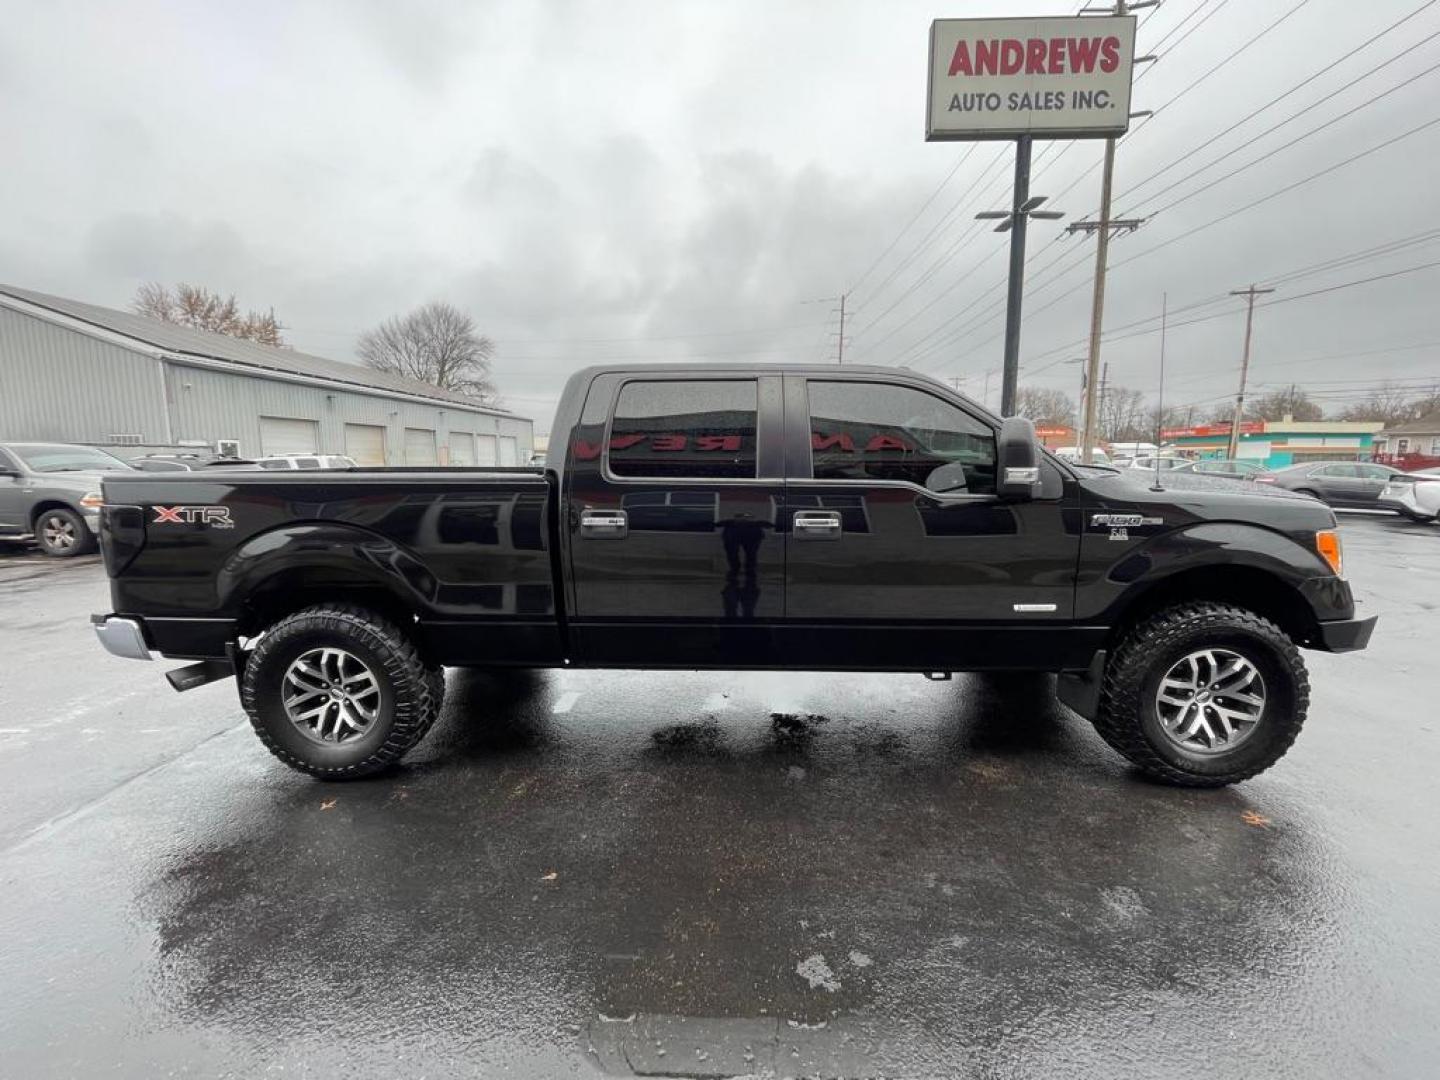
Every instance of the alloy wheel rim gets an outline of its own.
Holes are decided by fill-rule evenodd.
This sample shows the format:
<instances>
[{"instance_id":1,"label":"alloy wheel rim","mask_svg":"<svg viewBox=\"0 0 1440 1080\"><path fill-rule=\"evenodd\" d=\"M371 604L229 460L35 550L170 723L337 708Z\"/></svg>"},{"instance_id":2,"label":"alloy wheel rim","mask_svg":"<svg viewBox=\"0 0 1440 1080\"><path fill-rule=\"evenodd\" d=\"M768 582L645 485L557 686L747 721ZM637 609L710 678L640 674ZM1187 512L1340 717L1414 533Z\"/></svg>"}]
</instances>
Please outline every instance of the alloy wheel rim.
<instances>
[{"instance_id":1,"label":"alloy wheel rim","mask_svg":"<svg viewBox=\"0 0 1440 1080\"><path fill-rule=\"evenodd\" d=\"M288 718L302 734L313 741L327 745L345 744L363 736L377 720L382 700L380 683L369 667L357 656L341 648L321 647L303 652L289 666L282 682L282 701Z\"/></svg>"},{"instance_id":2,"label":"alloy wheel rim","mask_svg":"<svg viewBox=\"0 0 1440 1080\"><path fill-rule=\"evenodd\" d=\"M1209 648L1193 651L1172 665L1160 681L1155 700L1155 713L1166 738L1186 752L1205 755L1228 752L1252 736L1263 716L1266 703L1266 688L1262 674L1251 660L1236 651L1222 648Z\"/></svg>"},{"instance_id":3,"label":"alloy wheel rim","mask_svg":"<svg viewBox=\"0 0 1440 1080\"><path fill-rule=\"evenodd\" d=\"M47 546L54 548L68 549L75 544L76 538L74 526L71 522L58 516L51 516L46 519L42 527L42 532Z\"/></svg>"}]
</instances>

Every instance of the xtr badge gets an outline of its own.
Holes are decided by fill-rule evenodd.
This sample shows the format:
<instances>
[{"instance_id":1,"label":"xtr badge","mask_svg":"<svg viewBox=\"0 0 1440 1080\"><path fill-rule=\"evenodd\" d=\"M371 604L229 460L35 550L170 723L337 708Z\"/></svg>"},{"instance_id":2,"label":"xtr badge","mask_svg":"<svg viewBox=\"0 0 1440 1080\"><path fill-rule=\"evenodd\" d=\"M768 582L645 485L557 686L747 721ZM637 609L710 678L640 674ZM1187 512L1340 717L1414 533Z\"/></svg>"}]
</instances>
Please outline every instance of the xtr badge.
<instances>
[{"instance_id":1,"label":"xtr badge","mask_svg":"<svg viewBox=\"0 0 1440 1080\"><path fill-rule=\"evenodd\" d=\"M204 505L181 505L179 506L153 506L155 516L152 520L152 524L196 524L223 529L233 528L234 524L228 507Z\"/></svg>"}]
</instances>

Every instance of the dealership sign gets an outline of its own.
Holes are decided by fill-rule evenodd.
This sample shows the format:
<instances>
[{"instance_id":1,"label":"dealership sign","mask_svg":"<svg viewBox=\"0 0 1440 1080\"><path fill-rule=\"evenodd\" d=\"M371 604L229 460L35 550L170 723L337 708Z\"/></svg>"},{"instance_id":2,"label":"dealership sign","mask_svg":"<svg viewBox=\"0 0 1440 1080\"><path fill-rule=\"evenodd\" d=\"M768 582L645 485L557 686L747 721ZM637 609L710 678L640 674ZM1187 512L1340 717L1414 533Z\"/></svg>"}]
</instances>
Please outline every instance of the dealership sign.
<instances>
[{"instance_id":1,"label":"dealership sign","mask_svg":"<svg viewBox=\"0 0 1440 1080\"><path fill-rule=\"evenodd\" d=\"M926 136L929 141L1011 138L1023 135L1068 138L1119 135L1128 128L1135 35L1134 16L1084 17L937 20L932 23Z\"/></svg>"}]
</instances>

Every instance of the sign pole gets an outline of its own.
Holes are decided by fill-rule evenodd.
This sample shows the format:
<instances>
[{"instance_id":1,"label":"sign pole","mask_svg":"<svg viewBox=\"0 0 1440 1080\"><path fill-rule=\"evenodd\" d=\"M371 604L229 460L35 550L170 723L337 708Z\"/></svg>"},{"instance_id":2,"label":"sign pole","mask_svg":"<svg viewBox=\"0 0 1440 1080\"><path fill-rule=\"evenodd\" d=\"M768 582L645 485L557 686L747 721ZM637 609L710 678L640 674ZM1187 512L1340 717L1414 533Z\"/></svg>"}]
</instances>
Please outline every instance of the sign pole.
<instances>
[{"instance_id":1,"label":"sign pole","mask_svg":"<svg viewBox=\"0 0 1440 1080\"><path fill-rule=\"evenodd\" d=\"M1028 213L1025 205L1029 200L1029 184L1031 165L1032 136L1024 134L1017 137L1015 164L1006 322L1000 410L1002 416L1014 415L1018 382L1019 348L1024 281L1025 253Z\"/></svg>"}]
</instances>

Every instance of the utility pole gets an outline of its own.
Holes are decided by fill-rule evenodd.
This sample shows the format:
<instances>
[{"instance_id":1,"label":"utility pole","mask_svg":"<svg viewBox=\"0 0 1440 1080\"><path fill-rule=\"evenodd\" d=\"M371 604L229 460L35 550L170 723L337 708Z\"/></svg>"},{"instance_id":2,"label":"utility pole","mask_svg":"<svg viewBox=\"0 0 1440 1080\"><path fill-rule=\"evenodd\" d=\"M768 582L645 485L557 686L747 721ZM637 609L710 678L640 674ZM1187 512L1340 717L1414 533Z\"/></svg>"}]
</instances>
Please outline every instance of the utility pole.
<instances>
[{"instance_id":1,"label":"utility pole","mask_svg":"<svg viewBox=\"0 0 1440 1080\"><path fill-rule=\"evenodd\" d=\"M1253 283L1246 289L1231 290L1230 295L1243 296L1247 297L1247 310L1241 372L1234 416L1229 439L1227 457L1233 460L1237 457L1251 349L1254 304L1256 296L1275 292L1274 288L1257 288Z\"/></svg>"},{"instance_id":2,"label":"utility pole","mask_svg":"<svg viewBox=\"0 0 1440 1080\"><path fill-rule=\"evenodd\" d=\"M836 360L837 364L843 364L843 358L845 339L846 303L847 294L843 293L839 297L839 332L837 338L837 355Z\"/></svg>"},{"instance_id":3,"label":"utility pole","mask_svg":"<svg viewBox=\"0 0 1440 1080\"><path fill-rule=\"evenodd\" d=\"M1094 232L1097 236L1097 245L1084 408L1085 420L1080 449L1082 463L1092 462L1098 414L1095 401L1104 307L1109 238L1113 229L1132 231L1143 224L1144 218L1112 220L1111 214L1116 138L1110 135L1106 140L1103 168L1101 202L1099 220L1071 223L1069 232ZM1158 0L1115 0L1114 8L1107 13L1114 16L1124 16L1139 8L1155 6ZM1150 115L1149 111L1130 113L1131 118ZM1135 58L1136 63L1153 60L1154 56Z\"/></svg>"}]
</instances>

